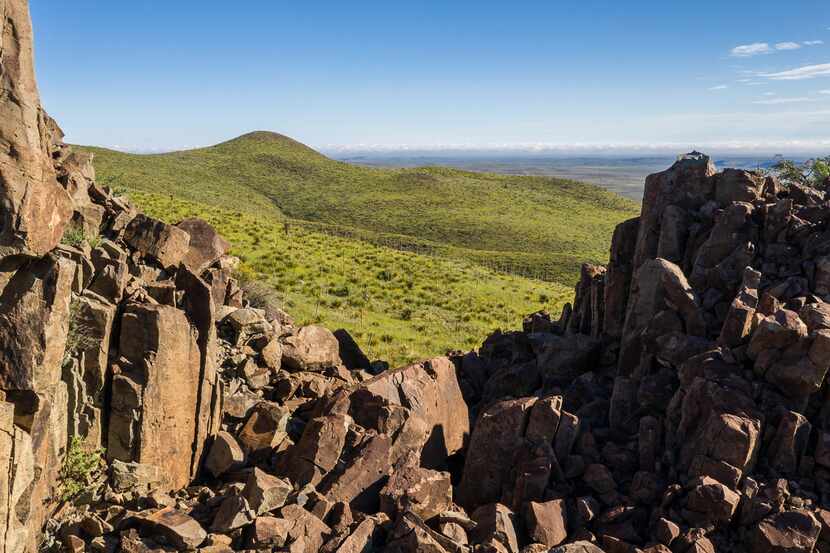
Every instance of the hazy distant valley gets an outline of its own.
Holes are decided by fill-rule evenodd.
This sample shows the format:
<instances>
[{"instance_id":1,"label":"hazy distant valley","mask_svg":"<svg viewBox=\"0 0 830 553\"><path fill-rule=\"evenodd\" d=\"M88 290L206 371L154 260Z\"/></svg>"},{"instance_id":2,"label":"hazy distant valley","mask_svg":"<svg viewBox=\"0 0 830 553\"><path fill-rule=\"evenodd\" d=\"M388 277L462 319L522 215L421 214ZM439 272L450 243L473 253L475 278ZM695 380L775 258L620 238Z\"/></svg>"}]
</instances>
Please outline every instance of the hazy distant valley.
<instances>
[{"instance_id":1,"label":"hazy distant valley","mask_svg":"<svg viewBox=\"0 0 830 553\"><path fill-rule=\"evenodd\" d=\"M549 176L585 182L601 186L611 191L637 201L641 200L645 177L670 167L677 156L661 155L637 157L591 155L576 157L567 157L552 155L516 154L434 153L415 153L351 152L347 154L331 154L335 159L368 166L408 168L433 165L448 166L464 170L515 175ZM720 156L713 154L717 168L731 167L744 169L769 168L774 164L774 156Z\"/></svg>"}]
</instances>

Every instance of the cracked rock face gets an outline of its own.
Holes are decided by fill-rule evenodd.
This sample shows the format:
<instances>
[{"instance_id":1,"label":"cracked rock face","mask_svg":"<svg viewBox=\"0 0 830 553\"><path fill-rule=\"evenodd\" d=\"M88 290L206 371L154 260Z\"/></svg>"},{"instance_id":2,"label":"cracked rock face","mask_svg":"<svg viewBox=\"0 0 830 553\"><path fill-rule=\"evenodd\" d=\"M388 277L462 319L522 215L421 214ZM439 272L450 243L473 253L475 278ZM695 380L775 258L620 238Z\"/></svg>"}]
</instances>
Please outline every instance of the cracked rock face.
<instances>
[{"instance_id":1,"label":"cracked rock face","mask_svg":"<svg viewBox=\"0 0 830 553\"><path fill-rule=\"evenodd\" d=\"M52 136L48 118L42 110L34 74L31 22L27 2L23 0L4 0L0 6L2 33L0 37L0 57L3 61L0 76L0 190L0 259L16 255L39 257L53 249L59 242L72 215L72 203L66 190L58 183L52 160Z\"/></svg>"}]
</instances>

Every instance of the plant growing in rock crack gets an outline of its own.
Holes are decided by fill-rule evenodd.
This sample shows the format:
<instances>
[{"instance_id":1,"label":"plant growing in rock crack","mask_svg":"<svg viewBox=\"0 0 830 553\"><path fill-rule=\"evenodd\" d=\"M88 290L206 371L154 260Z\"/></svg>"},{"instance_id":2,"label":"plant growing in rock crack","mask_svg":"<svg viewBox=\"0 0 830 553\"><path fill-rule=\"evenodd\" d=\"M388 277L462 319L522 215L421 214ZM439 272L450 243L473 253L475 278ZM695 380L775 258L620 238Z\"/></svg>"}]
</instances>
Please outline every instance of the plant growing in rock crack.
<instances>
[{"instance_id":1,"label":"plant growing in rock crack","mask_svg":"<svg viewBox=\"0 0 830 553\"><path fill-rule=\"evenodd\" d=\"M66 365L82 351L89 349L97 345L99 341L93 328L85 322L81 307L75 299L70 304L68 329L65 349L64 354L64 365Z\"/></svg>"},{"instance_id":2,"label":"plant growing in rock crack","mask_svg":"<svg viewBox=\"0 0 830 553\"><path fill-rule=\"evenodd\" d=\"M89 487L105 467L102 450L91 448L85 445L80 437L74 435L70 442L63 465L60 471L61 501L70 501L76 498Z\"/></svg>"},{"instance_id":3,"label":"plant growing in rock crack","mask_svg":"<svg viewBox=\"0 0 830 553\"><path fill-rule=\"evenodd\" d=\"M74 247L81 247L86 240L86 235L85 231L81 225L74 224L70 224L65 230L61 240L62 244Z\"/></svg>"},{"instance_id":4,"label":"plant growing in rock crack","mask_svg":"<svg viewBox=\"0 0 830 553\"><path fill-rule=\"evenodd\" d=\"M62 244L78 248L82 247L86 242L93 249L100 245L102 238L100 235L89 235L81 224L73 223L68 226L64 232L61 242Z\"/></svg>"}]
</instances>

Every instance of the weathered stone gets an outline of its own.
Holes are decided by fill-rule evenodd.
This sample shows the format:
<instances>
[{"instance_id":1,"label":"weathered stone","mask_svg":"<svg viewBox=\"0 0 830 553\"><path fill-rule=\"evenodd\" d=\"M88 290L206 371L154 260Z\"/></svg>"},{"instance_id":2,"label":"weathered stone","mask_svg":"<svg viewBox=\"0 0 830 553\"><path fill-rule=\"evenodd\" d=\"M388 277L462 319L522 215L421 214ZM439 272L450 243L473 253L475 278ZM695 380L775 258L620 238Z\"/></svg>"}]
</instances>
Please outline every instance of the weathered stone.
<instances>
[{"instance_id":1,"label":"weathered stone","mask_svg":"<svg viewBox=\"0 0 830 553\"><path fill-rule=\"evenodd\" d=\"M110 482L114 490L119 493L132 491L138 493L145 494L154 490L162 484L162 477L161 470L158 466L136 463L126 463L115 458L110 464Z\"/></svg>"},{"instance_id":2,"label":"weathered stone","mask_svg":"<svg viewBox=\"0 0 830 553\"><path fill-rule=\"evenodd\" d=\"M40 260L24 263L11 274L0 275L0 281L8 279L0 295L0 342L3 346L0 350L0 389L15 390L45 391L55 386L60 379L70 322L70 300L75 264L67 259L46 257Z\"/></svg>"},{"instance_id":3,"label":"weathered stone","mask_svg":"<svg viewBox=\"0 0 830 553\"><path fill-rule=\"evenodd\" d=\"M419 466L419 460L416 452L411 452L408 456L398 462L385 486L380 493L380 509L394 519L399 512L410 511L426 521L449 509L452 504L452 487L449 473L425 469Z\"/></svg>"},{"instance_id":4,"label":"weathered stone","mask_svg":"<svg viewBox=\"0 0 830 553\"><path fill-rule=\"evenodd\" d=\"M208 535L196 520L183 512L172 507L168 507L152 513L140 515L137 519L140 524L149 530L156 539L161 539L165 543L181 550L193 550L202 544Z\"/></svg>"},{"instance_id":5,"label":"weathered stone","mask_svg":"<svg viewBox=\"0 0 830 553\"><path fill-rule=\"evenodd\" d=\"M301 328L296 334L285 339L283 346L283 363L288 370L300 371L319 370L328 367L333 367L341 364L339 353L339 343L334 335L325 328L313 325Z\"/></svg>"},{"instance_id":6,"label":"weathered stone","mask_svg":"<svg viewBox=\"0 0 830 553\"><path fill-rule=\"evenodd\" d=\"M293 489L290 483L268 474L258 468L255 467L249 476L241 495L246 499L251 509L258 515L272 511L282 506L285 502L289 494Z\"/></svg>"},{"instance_id":7,"label":"weathered stone","mask_svg":"<svg viewBox=\"0 0 830 553\"><path fill-rule=\"evenodd\" d=\"M351 420L347 415L333 414L313 419L306 424L302 436L299 441L290 451L283 473L293 482L301 486L308 484L317 485L325 474L333 470L339 461Z\"/></svg>"},{"instance_id":8,"label":"weathered stone","mask_svg":"<svg viewBox=\"0 0 830 553\"><path fill-rule=\"evenodd\" d=\"M455 544L448 538L433 530L413 513L404 513L397 521L388 537L386 546L384 550L385 553L410 553L414 552L435 553L449 553L456 550Z\"/></svg>"},{"instance_id":9,"label":"weathered stone","mask_svg":"<svg viewBox=\"0 0 830 553\"><path fill-rule=\"evenodd\" d=\"M572 543L563 545L550 550L548 553L604 553L603 550L594 544L588 541L580 540Z\"/></svg>"},{"instance_id":10,"label":"weathered stone","mask_svg":"<svg viewBox=\"0 0 830 553\"><path fill-rule=\"evenodd\" d=\"M368 517L363 520L345 540L337 548L336 553L362 553L373 550L373 537L378 527L377 521L373 518Z\"/></svg>"},{"instance_id":11,"label":"weathered stone","mask_svg":"<svg viewBox=\"0 0 830 553\"><path fill-rule=\"evenodd\" d=\"M687 501L687 509L699 513L703 520L724 524L729 522L733 516L740 500L740 495L714 479L707 477L702 477L697 481L695 486L689 494Z\"/></svg>"},{"instance_id":12,"label":"weathered stone","mask_svg":"<svg viewBox=\"0 0 830 553\"><path fill-rule=\"evenodd\" d=\"M560 395L542 399L535 403L531 410L525 435L526 438L533 441L542 442L552 445L558 428L561 415L563 398Z\"/></svg>"},{"instance_id":13,"label":"weathered stone","mask_svg":"<svg viewBox=\"0 0 830 553\"><path fill-rule=\"evenodd\" d=\"M215 436L210 448L205 459L205 467L214 477L218 477L230 470L237 468L243 464L245 460L245 454L234 437L229 432L221 431Z\"/></svg>"},{"instance_id":14,"label":"weathered stone","mask_svg":"<svg viewBox=\"0 0 830 553\"><path fill-rule=\"evenodd\" d=\"M35 79L34 70L31 21L27 1L4 1L2 33L0 47L3 53L0 111L0 142L4 144L0 157L0 259L15 255L41 257L58 245L72 215L72 202L66 190L58 183L49 150L50 139L46 116L42 109Z\"/></svg>"},{"instance_id":15,"label":"weathered stone","mask_svg":"<svg viewBox=\"0 0 830 553\"><path fill-rule=\"evenodd\" d=\"M458 489L458 501L469 509L483 504L496 502L501 498L502 490L511 469L514 452L523 445L523 431L526 427L535 398L525 398L500 402L492 406L481 414L475 425L466 457L462 479Z\"/></svg>"},{"instance_id":16,"label":"weathered stone","mask_svg":"<svg viewBox=\"0 0 830 553\"><path fill-rule=\"evenodd\" d=\"M598 494L606 494L616 490L617 485L610 471L605 465L599 464L592 464L587 467L583 476L583 482Z\"/></svg>"},{"instance_id":17,"label":"weathered stone","mask_svg":"<svg viewBox=\"0 0 830 553\"><path fill-rule=\"evenodd\" d=\"M811 430L811 425L803 415L793 412L787 412L782 415L774 436L767 450L767 463L785 475L796 475L801 457L806 450Z\"/></svg>"},{"instance_id":18,"label":"weathered stone","mask_svg":"<svg viewBox=\"0 0 830 553\"><path fill-rule=\"evenodd\" d=\"M125 461L133 461L164 467L163 484L168 490L186 486L194 475L192 464L196 449L197 423L193 414L198 412L200 384L200 355L195 333L183 312L172 307L134 304L127 307L121 322L120 353L127 361L126 371L114 377L122 379L124 385L119 388L113 383L113 416L127 421L127 427L110 423L108 456ZM126 390L129 380L133 381L141 395L126 402L126 397L116 391Z\"/></svg>"},{"instance_id":19,"label":"weathered stone","mask_svg":"<svg viewBox=\"0 0 830 553\"><path fill-rule=\"evenodd\" d=\"M470 538L475 543L500 542L510 553L518 553L519 547L513 521L514 513L505 506L499 503L493 503L479 506L473 513L471 518L478 524L470 533Z\"/></svg>"},{"instance_id":20,"label":"weathered stone","mask_svg":"<svg viewBox=\"0 0 830 553\"><path fill-rule=\"evenodd\" d=\"M411 447L421 448L421 464L428 469L441 466L447 456L457 453L464 447L470 430L470 424L467 405L462 394L456 369L452 362L444 356L427 361L388 371L362 383L350 396L350 415L362 426L384 432L393 430L385 427L383 421L390 410L400 412L401 406L409 410L408 419L418 418L424 434L415 437L420 443L411 443Z\"/></svg>"},{"instance_id":21,"label":"weathered stone","mask_svg":"<svg viewBox=\"0 0 830 553\"><path fill-rule=\"evenodd\" d=\"M280 516L291 524L288 534L291 545L289 549L290 553L318 553L326 538L332 530L316 517L298 505L289 505L282 509Z\"/></svg>"},{"instance_id":22,"label":"weathered stone","mask_svg":"<svg viewBox=\"0 0 830 553\"><path fill-rule=\"evenodd\" d=\"M238 434L239 443L245 452L249 455L274 448L287 437L286 426L291 413L288 409L271 402L260 402L255 406Z\"/></svg>"},{"instance_id":23,"label":"weathered stone","mask_svg":"<svg viewBox=\"0 0 830 553\"><path fill-rule=\"evenodd\" d=\"M178 223L176 227L185 231L189 236L189 248L181 261L194 273L199 274L227 253L230 248L230 243L217 233L215 229L208 223L198 218L189 218Z\"/></svg>"},{"instance_id":24,"label":"weathered stone","mask_svg":"<svg viewBox=\"0 0 830 553\"><path fill-rule=\"evenodd\" d=\"M812 551L822 527L811 513L803 511L785 511L773 515L761 521L752 531L750 537L750 550L754 553L784 553L807 552Z\"/></svg>"},{"instance_id":25,"label":"weathered stone","mask_svg":"<svg viewBox=\"0 0 830 553\"><path fill-rule=\"evenodd\" d=\"M525 522L529 539L550 547L556 546L567 539L567 510L564 500L559 499L541 503L529 502L525 509Z\"/></svg>"},{"instance_id":26,"label":"weathered stone","mask_svg":"<svg viewBox=\"0 0 830 553\"><path fill-rule=\"evenodd\" d=\"M366 513L377 512L379 505L379 495L373 490L379 490L382 486L385 478L391 470L394 461L391 456L392 440L388 435L370 433L365 436L342 471L336 474L325 493L326 497L331 504L342 502L348 503L353 510Z\"/></svg>"},{"instance_id":27,"label":"weathered stone","mask_svg":"<svg viewBox=\"0 0 830 553\"><path fill-rule=\"evenodd\" d=\"M282 347L277 338L273 338L262 349L260 352L260 356L264 365L273 372L279 371L281 367L282 355Z\"/></svg>"},{"instance_id":28,"label":"weathered stone","mask_svg":"<svg viewBox=\"0 0 830 553\"><path fill-rule=\"evenodd\" d=\"M638 217L621 223L616 227L612 238L610 258L605 278L605 295L604 302L605 306L604 329L605 334L613 338L620 338L623 332L631 282L634 270L633 263L633 257L640 221Z\"/></svg>"},{"instance_id":29,"label":"weathered stone","mask_svg":"<svg viewBox=\"0 0 830 553\"><path fill-rule=\"evenodd\" d=\"M124 239L130 247L134 248L146 256L156 260L164 268L175 268L184 260L189 250L190 237L186 231L143 215L139 214L127 225L124 235Z\"/></svg>"},{"instance_id":30,"label":"weathered stone","mask_svg":"<svg viewBox=\"0 0 830 553\"><path fill-rule=\"evenodd\" d=\"M239 495L232 495L223 500L215 516L211 525L211 531L219 533L226 533L249 524L256 519L256 513L249 505L247 500L243 497Z\"/></svg>"},{"instance_id":31,"label":"weathered stone","mask_svg":"<svg viewBox=\"0 0 830 553\"><path fill-rule=\"evenodd\" d=\"M257 549L264 549L279 548L284 546L288 538L290 529L293 525L293 522L280 518L265 516L259 516L252 524L248 539L248 546Z\"/></svg>"}]
</instances>

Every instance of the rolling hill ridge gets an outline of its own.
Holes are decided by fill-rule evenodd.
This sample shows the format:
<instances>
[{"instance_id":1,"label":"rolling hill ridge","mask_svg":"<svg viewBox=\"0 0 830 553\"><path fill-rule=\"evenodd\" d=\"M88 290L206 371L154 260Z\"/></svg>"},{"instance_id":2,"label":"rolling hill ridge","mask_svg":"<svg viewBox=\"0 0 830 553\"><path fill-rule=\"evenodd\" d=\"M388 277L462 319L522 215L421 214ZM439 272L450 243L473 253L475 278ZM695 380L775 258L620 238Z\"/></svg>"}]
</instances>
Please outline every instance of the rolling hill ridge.
<instances>
[{"instance_id":1,"label":"rolling hill ridge","mask_svg":"<svg viewBox=\"0 0 830 553\"><path fill-rule=\"evenodd\" d=\"M105 183L135 191L173 196L192 202L318 225L318 230L348 235L377 244L467 260L500 270L571 284L582 261L605 262L609 245L606 240L617 223L638 213L637 205L598 187L555 178L496 175L438 167L407 169L383 169L363 167L329 159L312 149L283 135L263 131L250 133L212 147L157 155L134 155L94 147L97 171Z\"/></svg>"}]
</instances>

